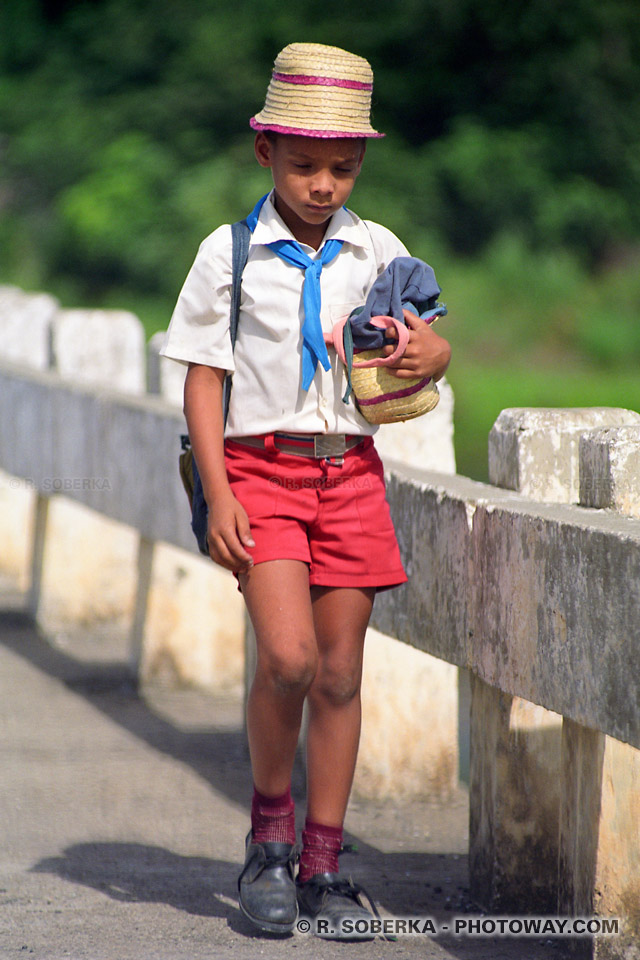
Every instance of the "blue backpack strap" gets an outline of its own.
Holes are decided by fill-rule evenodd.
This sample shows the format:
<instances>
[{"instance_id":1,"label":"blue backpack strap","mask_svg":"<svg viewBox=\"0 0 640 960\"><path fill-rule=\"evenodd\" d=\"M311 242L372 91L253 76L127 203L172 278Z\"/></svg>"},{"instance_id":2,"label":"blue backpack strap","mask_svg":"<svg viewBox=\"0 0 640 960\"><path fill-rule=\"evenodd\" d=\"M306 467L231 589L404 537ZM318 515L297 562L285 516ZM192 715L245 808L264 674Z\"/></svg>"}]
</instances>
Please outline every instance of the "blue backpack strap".
<instances>
[{"instance_id":1,"label":"blue backpack strap","mask_svg":"<svg viewBox=\"0 0 640 960\"><path fill-rule=\"evenodd\" d=\"M232 233L232 278L230 316L230 334L232 349L234 351L236 342L240 308L242 279L243 272L248 258L251 235L251 231L246 219L232 223L231 229ZM228 415L232 381L231 375L227 375L225 379L223 408L224 412L224 425L226 426Z\"/></svg>"}]
</instances>

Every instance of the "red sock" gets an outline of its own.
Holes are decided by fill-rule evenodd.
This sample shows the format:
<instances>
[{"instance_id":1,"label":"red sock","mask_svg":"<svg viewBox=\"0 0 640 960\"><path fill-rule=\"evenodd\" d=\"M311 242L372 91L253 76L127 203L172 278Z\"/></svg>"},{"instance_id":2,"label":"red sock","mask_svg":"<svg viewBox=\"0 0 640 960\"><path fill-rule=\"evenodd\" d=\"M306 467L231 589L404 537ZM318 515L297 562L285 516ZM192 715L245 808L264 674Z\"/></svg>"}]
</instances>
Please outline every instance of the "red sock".
<instances>
[{"instance_id":1,"label":"red sock","mask_svg":"<svg viewBox=\"0 0 640 960\"><path fill-rule=\"evenodd\" d=\"M251 812L252 836L253 841L261 843L274 842L294 844L296 839L295 834L295 810L289 787L284 795L276 797L266 797L254 787Z\"/></svg>"},{"instance_id":2,"label":"red sock","mask_svg":"<svg viewBox=\"0 0 640 960\"><path fill-rule=\"evenodd\" d=\"M328 872L333 873L338 873L338 854L342 846L343 834L343 827L333 827L320 824L306 819L302 834L303 846L300 862L298 878L301 883L305 883L316 874Z\"/></svg>"}]
</instances>

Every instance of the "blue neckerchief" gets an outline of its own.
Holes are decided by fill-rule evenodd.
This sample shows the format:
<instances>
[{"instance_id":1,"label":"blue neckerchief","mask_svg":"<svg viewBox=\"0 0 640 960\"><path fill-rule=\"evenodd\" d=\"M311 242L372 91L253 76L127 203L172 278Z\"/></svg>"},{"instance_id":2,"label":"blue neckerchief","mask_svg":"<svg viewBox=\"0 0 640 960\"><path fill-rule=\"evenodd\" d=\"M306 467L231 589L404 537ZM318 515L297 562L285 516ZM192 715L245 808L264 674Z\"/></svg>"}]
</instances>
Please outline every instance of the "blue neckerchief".
<instances>
[{"instance_id":1,"label":"blue neckerchief","mask_svg":"<svg viewBox=\"0 0 640 960\"><path fill-rule=\"evenodd\" d=\"M262 207L270 194L267 193L258 201L252 211L245 219L246 222L252 234L253 233L257 224Z\"/></svg>"},{"instance_id":2,"label":"blue neckerchief","mask_svg":"<svg viewBox=\"0 0 640 960\"><path fill-rule=\"evenodd\" d=\"M324 243L319 259L313 259L304 252L298 242L293 240L278 240L266 245L286 262L304 270L305 276L303 287L304 320L302 326L303 345L302 350L302 388L308 390L319 362L327 372L331 367L323 335L320 317L321 299L320 277L323 267L334 259L339 252L343 241L332 239ZM268 193L256 205L245 221L253 233Z\"/></svg>"},{"instance_id":3,"label":"blue neckerchief","mask_svg":"<svg viewBox=\"0 0 640 960\"><path fill-rule=\"evenodd\" d=\"M302 388L307 391L313 379L319 361L325 370L330 370L330 363L323 335L320 317L321 298L320 277L323 266L330 262L339 252L343 241L333 239L324 243L320 258L315 260L310 258L296 241L280 240L267 245L286 262L304 270L305 275L303 291L304 320L302 326L303 345L302 350Z\"/></svg>"}]
</instances>

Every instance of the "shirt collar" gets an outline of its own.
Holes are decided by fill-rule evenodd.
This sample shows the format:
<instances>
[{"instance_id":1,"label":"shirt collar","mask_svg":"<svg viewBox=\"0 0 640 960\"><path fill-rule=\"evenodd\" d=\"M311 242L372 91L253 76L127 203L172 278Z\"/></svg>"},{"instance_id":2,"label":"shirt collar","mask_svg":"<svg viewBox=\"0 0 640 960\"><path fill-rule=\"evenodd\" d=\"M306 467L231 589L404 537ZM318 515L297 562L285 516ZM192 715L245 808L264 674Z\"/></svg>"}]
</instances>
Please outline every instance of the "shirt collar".
<instances>
[{"instance_id":1,"label":"shirt collar","mask_svg":"<svg viewBox=\"0 0 640 960\"><path fill-rule=\"evenodd\" d=\"M330 239L337 239L365 249L371 244L368 229L364 223L356 214L342 207L331 218L324 238L323 243ZM279 240L295 240L294 236L276 211L273 201L274 191L272 190L262 207L251 241L252 244L267 244Z\"/></svg>"}]
</instances>

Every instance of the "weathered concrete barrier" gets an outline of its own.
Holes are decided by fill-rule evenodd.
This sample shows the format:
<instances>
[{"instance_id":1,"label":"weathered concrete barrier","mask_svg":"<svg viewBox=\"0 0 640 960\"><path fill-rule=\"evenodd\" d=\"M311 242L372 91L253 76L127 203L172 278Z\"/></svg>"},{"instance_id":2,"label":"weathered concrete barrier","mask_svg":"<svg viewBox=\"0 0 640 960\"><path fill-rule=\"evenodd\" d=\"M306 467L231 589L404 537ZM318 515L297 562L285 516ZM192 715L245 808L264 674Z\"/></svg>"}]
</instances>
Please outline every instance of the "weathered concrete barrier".
<instances>
[{"instance_id":1,"label":"weathered concrete barrier","mask_svg":"<svg viewBox=\"0 0 640 960\"><path fill-rule=\"evenodd\" d=\"M528 901L542 911L558 907L567 914L633 914L629 905L636 901L640 863L637 822L640 788L639 750L516 698L492 699L490 689L478 690L479 697L488 698L488 711L480 712L482 722L490 721L487 712L500 719L491 775L475 785L482 791L471 807L477 812L471 824L472 846L477 849L477 880L482 877L492 892L493 905L508 908L518 887L524 883ZM489 437L490 459L510 482L539 492L540 498L607 508L629 516L639 504L639 471L632 469L640 447L640 427L637 415L626 411L571 410L503 411ZM486 844L487 827L480 812L491 807L492 843ZM510 469L506 470L495 448L512 449ZM475 754L491 766L486 737ZM546 478L552 464L556 478L552 486ZM560 864L555 884L551 867ZM608 950L606 941L600 942L600 952ZM523 800L521 785L526 785L526 804Z\"/></svg>"},{"instance_id":2,"label":"weathered concrete barrier","mask_svg":"<svg viewBox=\"0 0 640 960\"><path fill-rule=\"evenodd\" d=\"M403 546L413 574L410 584L377 597L373 618L378 628L448 661L471 668L484 681L629 742L640 747L639 677L629 674L628 665L638 653L640 640L640 524L635 520L571 505L539 504L514 493L462 478L397 470L390 479L390 499Z\"/></svg>"},{"instance_id":3,"label":"weathered concrete barrier","mask_svg":"<svg viewBox=\"0 0 640 960\"><path fill-rule=\"evenodd\" d=\"M486 682L532 701L640 747L640 715L637 709L640 679L626 669L640 643L640 586L639 521L605 511L564 504L537 503L516 493L455 476L397 468L389 479L389 495L411 578L410 584L378 596L374 614L376 627L440 658L471 669ZM183 420L179 411L154 397L126 397L110 390L71 385L52 373L0 364L0 462L13 476L29 477L37 488L47 493L51 478L77 476L64 492L67 496L140 531L148 540L163 540L193 552L185 497L175 472L166 469L168 453L172 458Z\"/></svg>"},{"instance_id":4,"label":"weathered concrete barrier","mask_svg":"<svg viewBox=\"0 0 640 960\"><path fill-rule=\"evenodd\" d=\"M584 955L631 958L640 933L639 902L640 675L633 668L640 660L640 532L637 451L640 444L640 416L628 411L504 411L489 441L493 485L397 465L390 473L388 491L410 583L376 598L374 625L385 633L471 673L471 883L476 899L495 910L557 909L563 914L623 916L627 932L615 941L582 941ZM139 567L142 573L136 612L139 629L148 613L150 553L158 540L194 552L184 496L172 464L183 421L179 409L156 398L124 396L109 389L69 384L55 374L2 363L0 369L0 466L16 477L28 478L43 504L54 491L137 530L140 536ZM37 594L39 544L37 523L33 584ZM55 479L67 481L65 489L51 489Z\"/></svg>"},{"instance_id":5,"label":"weathered concrete barrier","mask_svg":"<svg viewBox=\"0 0 640 960\"><path fill-rule=\"evenodd\" d=\"M125 618L133 600L130 585L135 574L138 535L133 530L111 522L101 515L87 510L63 496L51 496L73 482L109 486L104 478L89 477L85 471L71 475L47 477L47 490L39 492L30 478L0 477L0 496L3 506L2 541L2 568L24 586L32 581L31 597L39 597L39 618L54 634L69 621L81 622ZM59 373L79 381L101 383L138 393L143 387L142 367L144 336L140 322L133 315L119 311L63 311L52 296L0 287L0 355L38 369L57 369ZM35 521L34 539L38 546L35 556L42 561L29 569L32 517ZM28 436L22 436L20 442L28 444Z\"/></svg>"},{"instance_id":6,"label":"weathered concrete barrier","mask_svg":"<svg viewBox=\"0 0 640 960\"><path fill-rule=\"evenodd\" d=\"M48 477L39 490L33 477L17 478L0 473L0 500L3 547L0 563L30 594L31 610L50 635L63 637L70 624L108 624L126 636L131 624L130 659L142 680L191 683L214 689L238 686L252 672L251 643L244 643L244 607L232 576L199 556L164 541L150 541L135 529L65 496L72 485L100 487L108 497L113 477L93 476L80 457L72 475ZM364 671L364 727L354 793L362 797L425 795L446 799L457 786L459 736L467 736L459 731L458 668L410 648L399 651L394 640L370 628L367 638ZM141 350L143 328L134 316L116 311L61 311L53 298L0 287L0 331L8 331L0 340L20 349L13 358L39 369L54 368L68 380L140 394L146 378L147 389L181 409L185 366L158 356L163 333L156 334L148 344L146 372ZM430 417L380 430L377 443L383 457L390 452L407 463L419 463L452 473L456 470L453 452L453 394L443 381L440 405ZM46 348L41 358L31 350L36 322ZM176 439L165 468L175 472ZM420 735L427 724L432 730L428 740ZM401 737L393 721L402 715Z\"/></svg>"},{"instance_id":7,"label":"weathered concrete barrier","mask_svg":"<svg viewBox=\"0 0 640 960\"><path fill-rule=\"evenodd\" d=\"M640 473L632 471L632 449L640 450L640 416L628 411L503 411L490 441L510 452L512 462L503 467L502 480L569 502L583 489L600 493L602 510L540 503L458 478L445 481L424 473L422 484L395 471L391 496L396 521L420 577L376 602L376 620L383 630L398 626L396 635L472 669L470 812L470 868L473 894L488 908L498 911L558 911L564 915L623 916L627 924L626 938L581 943L584 956L633 956L631 943L640 937L637 908L640 871L640 832L637 827L640 799L640 685L629 667L640 660L640 526L612 510L623 489L626 506L640 503ZM543 474L551 451L553 468L567 481L550 484ZM603 455L602 443L625 444L625 456ZM594 447L608 472L589 473ZM627 424L618 428L601 426L606 422Z\"/></svg>"},{"instance_id":8,"label":"weathered concrete barrier","mask_svg":"<svg viewBox=\"0 0 640 960\"><path fill-rule=\"evenodd\" d=\"M53 368L63 377L81 382L105 383L118 390L139 394L145 392L145 340L142 325L136 316L127 311L107 310L66 309L57 311L51 322Z\"/></svg>"},{"instance_id":9,"label":"weathered concrete barrier","mask_svg":"<svg viewBox=\"0 0 640 960\"><path fill-rule=\"evenodd\" d=\"M11 361L24 364L40 369L48 369L51 365L51 325L59 307L58 301L47 293L27 294L15 287L0 286L0 316L2 320L2 356Z\"/></svg>"}]
</instances>

